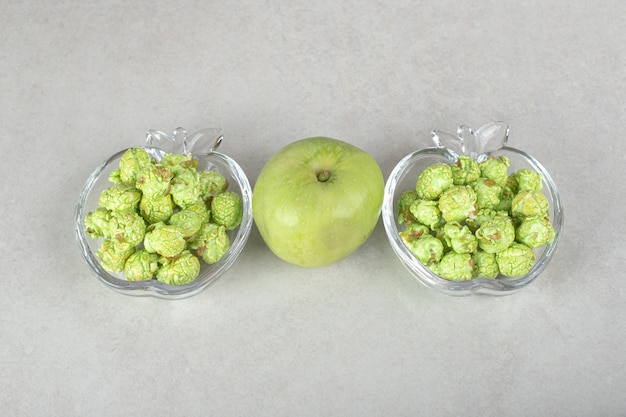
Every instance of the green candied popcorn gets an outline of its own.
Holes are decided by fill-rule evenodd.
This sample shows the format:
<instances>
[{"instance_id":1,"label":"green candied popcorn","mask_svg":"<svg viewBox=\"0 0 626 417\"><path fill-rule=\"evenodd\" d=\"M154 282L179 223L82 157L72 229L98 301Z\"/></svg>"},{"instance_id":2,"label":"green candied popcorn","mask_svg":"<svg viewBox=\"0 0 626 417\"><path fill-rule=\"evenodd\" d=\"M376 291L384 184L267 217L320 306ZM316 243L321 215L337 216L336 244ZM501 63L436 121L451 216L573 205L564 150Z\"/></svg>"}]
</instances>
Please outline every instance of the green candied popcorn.
<instances>
[{"instance_id":1,"label":"green candied popcorn","mask_svg":"<svg viewBox=\"0 0 626 417\"><path fill-rule=\"evenodd\" d=\"M496 260L496 254L483 251L479 249L473 253L474 263L475 263L474 278L496 278L499 274L499 269L498 264Z\"/></svg>"},{"instance_id":2,"label":"green candied popcorn","mask_svg":"<svg viewBox=\"0 0 626 417\"><path fill-rule=\"evenodd\" d=\"M135 246L127 243L118 242L114 239L106 238L108 239L103 240L96 254L100 260L102 267L106 270L113 273L122 272L126 261L135 251Z\"/></svg>"},{"instance_id":3,"label":"green candied popcorn","mask_svg":"<svg viewBox=\"0 0 626 417\"><path fill-rule=\"evenodd\" d=\"M153 278L156 272L159 267L158 262L159 256L155 253L151 253L143 249L137 249L126 261L124 267L125 276L128 281L136 281L149 280Z\"/></svg>"},{"instance_id":4,"label":"green candied popcorn","mask_svg":"<svg viewBox=\"0 0 626 417\"><path fill-rule=\"evenodd\" d=\"M479 163L480 168L482 177L489 178L495 181L497 185L501 186L505 185L508 178L508 169L510 165L510 159L505 156L501 156L497 158L490 156L485 160Z\"/></svg>"},{"instance_id":5,"label":"green candied popcorn","mask_svg":"<svg viewBox=\"0 0 626 417\"><path fill-rule=\"evenodd\" d=\"M185 209L177 212L172 215L169 221L170 225L178 227L186 238L190 237L197 233L201 226L202 222L200 215L190 210Z\"/></svg>"},{"instance_id":6,"label":"green candied popcorn","mask_svg":"<svg viewBox=\"0 0 626 417\"><path fill-rule=\"evenodd\" d=\"M429 200L421 200L417 199L410 207L410 211L418 223L425 225L433 229L441 222L442 218L441 212L439 209L437 201Z\"/></svg>"},{"instance_id":7,"label":"green candied popcorn","mask_svg":"<svg viewBox=\"0 0 626 417\"><path fill-rule=\"evenodd\" d=\"M180 228L162 223L157 223L147 229L144 241L144 246L147 251L154 254L155 252L164 257L173 257L178 255L185 249L186 243L184 234Z\"/></svg>"},{"instance_id":8,"label":"green candied popcorn","mask_svg":"<svg viewBox=\"0 0 626 417\"><path fill-rule=\"evenodd\" d=\"M507 178L507 182L503 188L508 188L513 195L517 194L518 190L519 190L519 186L516 173L512 173L514 174L510 174Z\"/></svg>"},{"instance_id":9,"label":"green candied popcorn","mask_svg":"<svg viewBox=\"0 0 626 417\"><path fill-rule=\"evenodd\" d=\"M479 248L488 253L497 253L507 248L510 244L514 242L515 236L515 228L511 219L511 218L503 216L495 216L493 219L487 220L483 223L475 233L478 240L478 244Z\"/></svg>"},{"instance_id":10,"label":"green candied popcorn","mask_svg":"<svg viewBox=\"0 0 626 417\"><path fill-rule=\"evenodd\" d=\"M546 197L539 191L534 191L522 190L517 193L512 202L511 211L511 215L516 218L533 217L548 217L549 203Z\"/></svg>"},{"instance_id":11,"label":"green candied popcorn","mask_svg":"<svg viewBox=\"0 0 626 417\"><path fill-rule=\"evenodd\" d=\"M430 229L430 234L434 236L442 242L444 246L444 253L446 253L453 250L449 243L447 239L445 234L444 229L446 223L441 223L435 228L431 230Z\"/></svg>"},{"instance_id":12,"label":"green candied popcorn","mask_svg":"<svg viewBox=\"0 0 626 417\"><path fill-rule=\"evenodd\" d=\"M203 199L199 199L196 203L189 205L185 210L191 211L197 214L200 218L201 223L207 223L211 220L211 215L210 211Z\"/></svg>"},{"instance_id":13,"label":"green candied popcorn","mask_svg":"<svg viewBox=\"0 0 626 417\"><path fill-rule=\"evenodd\" d=\"M153 199L164 196L169 192L172 175L168 168L160 164L151 164L145 167L137 174L136 187L143 192L146 197Z\"/></svg>"},{"instance_id":14,"label":"green candied popcorn","mask_svg":"<svg viewBox=\"0 0 626 417\"><path fill-rule=\"evenodd\" d=\"M198 165L198 161L193 158L191 153L183 154L166 153L161 159L160 164L168 168L168 169L174 176L178 175L181 171L190 170L195 171Z\"/></svg>"},{"instance_id":15,"label":"green candied popcorn","mask_svg":"<svg viewBox=\"0 0 626 417\"><path fill-rule=\"evenodd\" d=\"M104 190L99 197L99 206L100 206L113 211L136 211L142 196L142 193L135 187L122 183L118 183Z\"/></svg>"},{"instance_id":16,"label":"green candied popcorn","mask_svg":"<svg viewBox=\"0 0 626 417\"><path fill-rule=\"evenodd\" d=\"M148 223L152 224L160 222L167 222L174 212L175 207L171 195L168 194L160 197L149 197L145 195L142 198L139 205L139 211L142 216Z\"/></svg>"},{"instance_id":17,"label":"green candied popcorn","mask_svg":"<svg viewBox=\"0 0 626 417\"><path fill-rule=\"evenodd\" d=\"M442 214L443 219L447 222L462 222L473 215L476 211L476 194L471 186L452 186L445 191L444 191L439 199L438 206Z\"/></svg>"},{"instance_id":18,"label":"green candied popcorn","mask_svg":"<svg viewBox=\"0 0 626 417\"><path fill-rule=\"evenodd\" d=\"M211 211L213 220L216 224L224 226L227 230L232 230L237 227L241 223L243 215L243 204L241 196L234 192L223 192L214 197L211 203Z\"/></svg>"},{"instance_id":19,"label":"green candied popcorn","mask_svg":"<svg viewBox=\"0 0 626 417\"><path fill-rule=\"evenodd\" d=\"M108 177L108 181L114 184L121 183L122 181L121 177L120 176L120 169L116 169L111 172Z\"/></svg>"},{"instance_id":20,"label":"green candied popcorn","mask_svg":"<svg viewBox=\"0 0 626 417\"><path fill-rule=\"evenodd\" d=\"M461 155L451 167L454 185L468 185L476 181L480 176L480 168L478 162L469 156Z\"/></svg>"},{"instance_id":21,"label":"green candied popcorn","mask_svg":"<svg viewBox=\"0 0 626 417\"><path fill-rule=\"evenodd\" d=\"M555 237L555 231L551 223L547 217L526 217L521 223L516 230L516 240L532 248L540 247L551 243Z\"/></svg>"},{"instance_id":22,"label":"green candied popcorn","mask_svg":"<svg viewBox=\"0 0 626 417\"><path fill-rule=\"evenodd\" d=\"M476 201L479 209L483 209L488 208L488 209L495 208L499 204L502 187L498 186L493 179L481 177L473 184L473 188L476 194Z\"/></svg>"},{"instance_id":23,"label":"green candied popcorn","mask_svg":"<svg viewBox=\"0 0 626 417\"><path fill-rule=\"evenodd\" d=\"M189 248L196 250L197 255L202 257L203 261L209 264L212 264L220 260L226 253L230 247L230 240L225 227L212 223L204 223L199 231L189 242Z\"/></svg>"},{"instance_id":24,"label":"green candied popcorn","mask_svg":"<svg viewBox=\"0 0 626 417\"><path fill-rule=\"evenodd\" d=\"M405 230L399 232L399 235L405 244L409 245L408 244L413 241L416 240L422 236L430 233L430 229L426 226L419 223L411 223L406 226Z\"/></svg>"},{"instance_id":25,"label":"green candied popcorn","mask_svg":"<svg viewBox=\"0 0 626 417\"><path fill-rule=\"evenodd\" d=\"M477 249L478 243L476 236L471 231L467 225L462 225L457 222L448 222L443 227L443 231L445 239L448 245L454 251L458 253L472 253Z\"/></svg>"},{"instance_id":26,"label":"green candied popcorn","mask_svg":"<svg viewBox=\"0 0 626 417\"><path fill-rule=\"evenodd\" d=\"M534 265L535 257L535 252L529 247L521 243L513 243L507 248L497 253L496 254L496 259L501 274L510 277L516 277L528 274Z\"/></svg>"},{"instance_id":27,"label":"green candied popcorn","mask_svg":"<svg viewBox=\"0 0 626 417\"><path fill-rule=\"evenodd\" d=\"M472 280L474 268L474 261L471 254L467 253L459 253L452 251L443 255L443 256L437 267L438 275L449 280L458 281Z\"/></svg>"},{"instance_id":28,"label":"green candied popcorn","mask_svg":"<svg viewBox=\"0 0 626 417\"><path fill-rule=\"evenodd\" d=\"M421 199L435 200L446 190L453 184L452 169L448 164L442 163L435 163L426 168L418 177L416 183L416 192Z\"/></svg>"},{"instance_id":29,"label":"green candied popcorn","mask_svg":"<svg viewBox=\"0 0 626 417\"><path fill-rule=\"evenodd\" d=\"M228 181L223 175L216 171L212 170L202 170L199 174L199 180L201 184L201 194L202 198L206 200L211 198L220 193L226 191L229 185Z\"/></svg>"},{"instance_id":30,"label":"green candied popcorn","mask_svg":"<svg viewBox=\"0 0 626 417\"><path fill-rule=\"evenodd\" d=\"M439 263L433 263L425 266L431 271L431 272L437 275L440 275L441 277Z\"/></svg>"},{"instance_id":31,"label":"green candied popcorn","mask_svg":"<svg viewBox=\"0 0 626 417\"><path fill-rule=\"evenodd\" d=\"M198 276L200 272L200 263L198 259L187 250L185 250L173 259L167 259L163 260L163 265L157 270L156 275L157 280L166 284L173 285L181 285L189 283L195 280Z\"/></svg>"},{"instance_id":32,"label":"green candied popcorn","mask_svg":"<svg viewBox=\"0 0 626 417\"><path fill-rule=\"evenodd\" d=\"M197 202L200 198L202 189L198 172L194 170L179 170L171 182L171 192L174 203L181 208L185 208Z\"/></svg>"},{"instance_id":33,"label":"green candied popcorn","mask_svg":"<svg viewBox=\"0 0 626 417\"><path fill-rule=\"evenodd\" d=\"M474 215L466 220L468 227L475 233L478 229L485 221L490 220L497 216L503 216L508 217L508 212L500 210L490 209L478 209Z\"/></svg>"},{"instance_id":34,"label":"green candied popcorn","mask_svg":"<svg viewBox=\"0 0 626 417\"><path fill-rule=\"evenodd\" d=\"M407 247L416 258L425 265L430 265L434 263L438 263L442 258L444 251L444 245L439 239L429 234L424 234L419 238L407 243Z\"/></svg>"},{"instance_id":35,"label":"green candied popcorn","mask_svg":"<svg viewBox=\"0 0 626 417\"><path fill-rule=\"evenodd\" d=\"M534 171L530 169L520 169L515 174L518 185L518 192L523 190L534 191L540 191L543 186L542 177L541 173Z\"/></svg>"},{"instance_id":36,"label":"green candied popcorn","mask_svg":"<svg viewBox=\"0 0 626 417\"><path fill-rule=\"evenodd\" d=\"M400 198L398 202L398 224L404 224L402 223L408 224L412 223L416 221L415 216L411 213L410 208L413 203L418 199L417 192L414 190L407 190L401 194Z\"/></svg>"},{"instance_id":37,"label":"green candied popcorn","mask_svg":"<svg viewBox=\"0 0 626 417\"><path fill-rule=\"evenodd\" d=\"M146 225L144 220L141 215L133 211L113 211L111 214L111 220L109 224L109 237L121 243L126 243L133 246L140 244L144 238L146 230Z\"/></svg>"},{"instance_id":38,"label":"green candied popcorn","mask_svg":"<svg viewBox=\"0 0 626 417\"><path fill-rule=\"evenodd\" d=\"M151 156L143 149L138 147L134 147L127 150L122 156L119 162L119 172L120 180L126 184L135 186L138 176L140 171L152 164L154 162Z\"/></svg>"},{"instance_id":39,"label":"green candied popcorn","mask_svg":"<svg viewBox=\"0 0 626 417\"><path fill-rule=\"evenodd\" d=\"M508 182L505 186L501 188L501 191L499 197L499 202L493 208L500 211L506 211L506 212L510 211L512 204L513 199L517 193L517 187L513 188Z\"/></svg>"},{"instance_id":40,"label":"green candied popcorn","mask_svg":"<svg viewBox=\"0 0 626 417\"><path fill-rule=\"evenodd\" d=\"M188 239L187 244L187 248L195 250L206 246L211 239L218 233L218 228L223 228L226 234L225 228L214 223L202 223L200 228L197 233Z\"/></svg>"},{"instance_id":41,"label":"green candied popcorn","mask_svg":"<svg viewBox=\"0 0 626 417\"><path fill-rule=\"evenodd\" d=\"M88 236L94 239L102 238L110 235L109 228L110 230L109 223L111 220L111 215L112 211L102 207L98 207L96 210L87 214L84 221L85 231Z\"/></svg>"}]
</instances>

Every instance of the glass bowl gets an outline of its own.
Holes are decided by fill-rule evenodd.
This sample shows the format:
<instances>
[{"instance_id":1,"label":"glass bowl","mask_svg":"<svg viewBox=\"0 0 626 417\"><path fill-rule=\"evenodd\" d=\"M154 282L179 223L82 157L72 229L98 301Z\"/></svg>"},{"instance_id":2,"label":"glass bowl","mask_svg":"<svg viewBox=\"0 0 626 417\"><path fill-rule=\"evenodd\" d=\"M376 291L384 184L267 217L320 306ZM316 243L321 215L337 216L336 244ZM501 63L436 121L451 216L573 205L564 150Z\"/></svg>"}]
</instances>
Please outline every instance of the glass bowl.
<instances>
[{"instance_id":1,"label":"glass bowl","mask_svg":"<svg viewBox=\"0 0 626 417\"><path fill-rule=\"evenodd\" d=\"M101 266L99 258L95 255L101 243L101 239L93 239L86 235L84 225L85 216L98 207L98 200L102 191L113 184L108 180L109 174L119 166L119 160L127 149L121 150L104 161L88 178L81 192L75 208L75 236L82 255L89 267L99 280L112 289L126 295L137 296L150 296L167 299L180 299L195 295L227 271L234 263L244 248L252 228L251 186L242 168L229 156L215 151L223 139L222 130L215 128L205 129L188 136L184 129L178 127L171 136L157 130L148 130L144 148L155 160L160 160L165 153L191 153L198 162L198 170L209 169L215 170L222 174L229 182L228 190L241 194L243 205L243 217L239 227L228 232L230 239L230 247L226 254L216 263L210 264L200 261L201 267L199 275L194 281L183 285L167 285L156 280L138 281L127 281L122 273L110 273Z\"/></svg>"},{"instance_id":2,"label":"glass bowl","mask_svg":"<svg viewBox=\"0 0 626 417\"><path fill-rule=\"evenodd\" d=\"M385 186L385 195L382 209L383 223L392 248L402 263L415 278L427 287L453 296L465 296L475 294L504 295L511 294L527 286L542 273L555 253L561 235L563 223L563 209L560 197L556 186L547 170L532 156L520 150L505 146L508 139L508 126L501 122L495 122L484 126L475 131L465 126L459 126L456 136L448 133L436 130L431 133L435 146L416 151L403 158L392 171ZM496 156L504 155L511 160L509 174L526 167L541 173L543 177L543 193L548 199L550 220L555 231L555 238L551 244L535 249L536 257L535 264L527 275L519 277L477 278L465 281L451 281L436 275L420 262L405 246L399 235L397 206L400 197L403 192L414 188L418 176L427 167L437 162L454 163L460 154L470 156L480 162L491 155Z\"/></svg>"}]
</instances>

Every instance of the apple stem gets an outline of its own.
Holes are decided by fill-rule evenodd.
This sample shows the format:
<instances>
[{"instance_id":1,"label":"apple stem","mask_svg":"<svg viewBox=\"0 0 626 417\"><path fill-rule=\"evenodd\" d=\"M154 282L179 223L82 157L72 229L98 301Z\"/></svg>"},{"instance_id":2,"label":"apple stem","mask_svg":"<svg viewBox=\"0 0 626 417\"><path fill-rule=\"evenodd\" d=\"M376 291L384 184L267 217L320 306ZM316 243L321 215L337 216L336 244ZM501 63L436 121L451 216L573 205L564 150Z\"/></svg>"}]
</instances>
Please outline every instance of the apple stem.
<instances>
[{"instance_id":1,"label":"apple stem","mask_svg":"<svg viewBox=\"0 0 626 417\"><path fill-rule=\"evenodd\" d=\"M330 172L326 169L319 172L318 171L317 178L319 182L326 182L330 177Z\"/></svg>"}]
</instances>

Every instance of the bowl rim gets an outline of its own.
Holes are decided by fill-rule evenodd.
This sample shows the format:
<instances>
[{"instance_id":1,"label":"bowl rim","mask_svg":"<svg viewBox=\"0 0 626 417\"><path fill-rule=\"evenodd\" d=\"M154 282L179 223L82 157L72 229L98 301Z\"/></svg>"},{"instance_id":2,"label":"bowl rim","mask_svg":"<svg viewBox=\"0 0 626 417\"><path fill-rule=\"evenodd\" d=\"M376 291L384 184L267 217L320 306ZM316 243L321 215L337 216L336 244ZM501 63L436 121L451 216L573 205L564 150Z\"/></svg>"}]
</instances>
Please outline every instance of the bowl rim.
<instances>
[{"instance_id":1,"label":"bowl rim","mask_svg":"<svg viewBox=\"0 0 626 417\"><path fill-rule=\"evenodd\" d=\"M191 154L195 158L214 158L229 169L229 174L240 186L243 205L243 216L227 254L219 261L210 266L214 268L208 276L200 277L189 283L181 285L169 285L153 279L145 281L129 281L115 277L103 268L87 242L88 237L85 232L84 223L87 208L85 204L96 182L103 179L100 175L128 150L132 148L143 148L152 156L161 156L167 152L158 147L145 145L126 148L115 153L101 163L89 176L82 187L74 212L75 239L82 256L92 272L103 284L116 291L125 295L142 297L147 296L165 299L180 299L189 297L198 293L216 280L232 266L243 250L249 237L253 222L251 204L252 188L243 168L233 159L227 155L213 150L207 152Z\"/></svg>"},{"instance_id":2,"label":"bowl rim","mask_svg":"<svg viewBox=\"0 0 626 417\"><path fill-rule=\"evenodd\" d=\"M385 185L385 191L382 210L383 224L392 249L407 270L425 286L450 295L461 296L476 294L505 295L514 293L531 283L544 271L557 249L562 233L564 218L563 208L561 198L556 185L546 168L539 161L529 154L519 149L507 146L503 146L499 149L484 156L507 154L517 154L534 169L542 174L544 187L550 195L552 203L550 219L555 230L555 238L545 249L529 273L523 277L515 278L475 278L464 281L454 281L443 278L433 273L415 257L401 241L399 235L395 194L399 191L397 187L401 179L417 160L426 157L433 157L444 158L453 163L459 156L443 147L428 147L417 150L407 155L398 162L391 172Z\"/></svg>"}]
</instances>

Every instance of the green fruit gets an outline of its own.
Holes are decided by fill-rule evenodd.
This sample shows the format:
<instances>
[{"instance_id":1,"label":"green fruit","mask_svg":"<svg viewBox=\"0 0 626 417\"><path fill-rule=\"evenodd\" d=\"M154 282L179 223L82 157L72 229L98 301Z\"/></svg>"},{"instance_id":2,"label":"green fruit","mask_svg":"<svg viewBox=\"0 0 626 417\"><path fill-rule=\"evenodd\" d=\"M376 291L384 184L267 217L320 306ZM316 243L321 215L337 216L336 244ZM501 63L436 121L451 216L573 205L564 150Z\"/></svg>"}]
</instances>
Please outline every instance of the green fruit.
<instances>
[{"instance_id":1,"label":"green fruit","mask_svg":"<svg viewBox=\"0 0 626 417\"><path fill-rule=\"evenodd\" d=\"M324 137L315 137L300 140L287 145L273 156L264 166L255 184L252 201L253 217L263 239L273 253L287 262L304 267L318 267L332 264L348 256L365 242L375 227L381 211L384 189L384 180L380 168L374 158L366 152L343 141Z\"/></svg>"}]
</instances>

